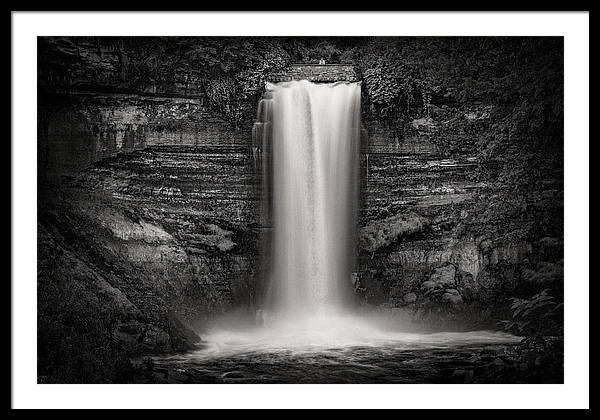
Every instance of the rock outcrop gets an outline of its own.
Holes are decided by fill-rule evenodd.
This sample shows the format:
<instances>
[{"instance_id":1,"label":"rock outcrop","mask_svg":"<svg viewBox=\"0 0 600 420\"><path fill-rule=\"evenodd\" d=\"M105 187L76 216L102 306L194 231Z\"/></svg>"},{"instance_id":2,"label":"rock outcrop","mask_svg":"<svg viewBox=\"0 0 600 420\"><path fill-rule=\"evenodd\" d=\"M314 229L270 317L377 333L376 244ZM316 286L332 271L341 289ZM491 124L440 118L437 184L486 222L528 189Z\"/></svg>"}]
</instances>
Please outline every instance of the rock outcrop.
<instances>
[{"instance_id":1,"label":"rock outcrop","mask_svg":"<svg viewBox=\"0 0 600 420\"><path fill-rule=\"evenodd\" d=\"M198 335L180 322L166 307L158 302L151 306L122 286L116 267L103 267L103 262L91 257L84 243L72 237L74 225L65 230L42 214L38 232L38 374L40 382L82 382L129 381L129 357L139 354L181 351L193 349L202 340ZM74 222L69 216L62 223Z\"/></svg>"},{"instance_id":2,"label":"rock outcrop","mask_svg":"<svg viewBox=\"0 0 600 420\"><path fill-rule=\"evenodd\" d=\"M376 252L382 248L390 246L401 238L410 236L423 231L427 226L429 220L412 212L404 214L400 214L381 220L375 221L360 229L359 234L359 245L362 250L369 252Z\"/></svg>"},{"instance_id":3,"label":"rock outcrop","mask_svg":"<svg viewBox=\"0 0 600 420\"><path fill-rule=\"evenodd\" d=\"M41 256L58 252L69 257L43 259L44 263L40 265L39 294L41 301L39 317L42 334L40 341L45 355L40 362L40 381L63 381L60 370L72 369L68 381L76 380L81 372L96 372L97 377L85 381L119 380L128 381L126 377L113 377L114 372L128 372L123 368L109 368L117 361L126 367L130 356L143 353L183 351L194 347L208 321L230 308L252 306L260 286L256 278L259 234L252 221L254 216L252 161L241 155L208 155L200 149L180 149L176 152L158 148L119 155L96 164L57 187L43 187L40 192L41 207L39 214L40 237L39 250ZM81 358L91 358L97 344L106 349L106 368L89 366ZM66 357L60 353L69 342L68 335L75 338L79 354Z\"/></svg>"}]
</instances>

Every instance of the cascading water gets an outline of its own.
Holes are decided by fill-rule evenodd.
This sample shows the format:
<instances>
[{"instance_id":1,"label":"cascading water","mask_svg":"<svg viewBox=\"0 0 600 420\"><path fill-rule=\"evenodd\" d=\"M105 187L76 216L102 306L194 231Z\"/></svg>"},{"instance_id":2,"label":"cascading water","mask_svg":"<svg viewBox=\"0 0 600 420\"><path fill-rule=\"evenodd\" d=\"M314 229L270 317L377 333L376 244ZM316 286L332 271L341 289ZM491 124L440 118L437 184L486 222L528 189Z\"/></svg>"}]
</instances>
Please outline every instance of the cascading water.
<instances>
[{"instance_id":1,"label":"cascading water","mask_svg":"<svg viewBox=\"0 0 600 420\"><path fill-rule=\"evenodd\" d=\"M267 90L260 101L254 126L252 153L256 170L262 180L259 190L262 204L259 219L264 229L265 277L270 279L267 296L254 324L245 319L225 317L203 334L203 349L192 353L153 360L156 366L173 371L174 378L186 371L197 382L320 382L443 382L449 379L441 365L450 362L462 366L472 362L474 352L489 352L489 345L516 344L520 338L502 332L482 331L423 333L406 332L395 320L392 324L377 312L354 311L350 302L354 253L355 210L358 199L357 188L358 151L360 132L360 83L314 84L307 81L267 84Z\"/></svg>"},{"instance_id":2,"label":"cascading water","mask_svg":"<svg viewBox=\"0 0 600 420\"><path fill-rule=\"evenodd\" d=\"M360 130L360 83L313 84L305 80L267 85L267 90L272 94L273 184L273 263L268 304L272 309L274 316L300 318L338 314L346 309L350 286L350 272L353 266L355 217L357 152Z\"/></svg>"},{"instance_id":3,"label":"cascading water","mask_svg":"<svg viewBox=\"0 0 600 420\"><path fill-rule=\"evenodd\" d=\"M313 84L307 81L293 81L267 85L266 91L258 105L257 120L253 128L253 155L256 169L262 180L260 218L265 229L264 242L267 258L269 285L262 308L258 310L260 325L253 328L243 323L236 327L227 322L204 335L206 345L204 350L193 355L195 360L241 355L278 360L288 353L328 355L346 363L353 363L355 355L351 349L369 349L375 359L387 360L389 356L416 349L449 348L477 344L517 342L518 338L504 333L483 331L425 334L403 332L400 324L391 327L376 314L357 314L350 303L355 248L355 216L358 199L358 151L361 134L360 123L360 83Z\"/></svg>"}]
</instances>

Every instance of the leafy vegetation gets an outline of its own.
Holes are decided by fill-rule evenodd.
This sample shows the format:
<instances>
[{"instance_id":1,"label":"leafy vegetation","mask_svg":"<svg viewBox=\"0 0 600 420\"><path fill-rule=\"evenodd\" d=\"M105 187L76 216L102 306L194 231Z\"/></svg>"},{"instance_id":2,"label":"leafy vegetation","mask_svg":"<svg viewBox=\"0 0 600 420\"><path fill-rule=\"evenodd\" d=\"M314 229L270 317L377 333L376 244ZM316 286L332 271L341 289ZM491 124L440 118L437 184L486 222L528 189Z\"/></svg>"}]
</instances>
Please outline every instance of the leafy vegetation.
<instances>
[{"instance_id":1,"label":"leafy vegetation","mask_svg":"<svg viewBox=\"0 0 600 420\"><path fill-rule=\"evenodd\" d=\"M520 335L525 335L529 337L562 334L562 315L563 303L557 303L554 297L550 293L550 289L545 289L528 299L524 299L513 297L511 300L512 319L503 322L506 329Z\"/></svg>"},{"instance_id":2,"label":"leafy vegetation","mask_svg":"<svg viewBox=\"0 0 600 420\"><path fill-rule=\"evenodd\" d=\"M142 86L149 84L167 87L175 82L197 86L209 100L209 105L220 115L240 129L243 122L249 119L259 97L264 89L265 81L270 73L282 69L290 62L290 58L280 42L270 38L249 38L223 37L190 38L168 37L159 42L154 38L127 38L128 49L131 53L129 68L130 76L128 83L132 86Z\"/></svg>"},{"instance_id":3,"label":"leafy vegetation","mask_svg":"<svg viewBox=\"0 0 600 420\"><path fill-rule=\"evenodd\" d=\"M519 375L526 375L528 382L552 382L563 375L564 346L563 317L563 304L551 295L550 289L545 289L527 299L512 297L511 302L512 318L501 322L507 331L523 336L520 346L516 346L505 353L505 368L493 374L501 379L503 375L511 377L516 373L511 371L516 367Z\"/></svg>"}]
</instances>

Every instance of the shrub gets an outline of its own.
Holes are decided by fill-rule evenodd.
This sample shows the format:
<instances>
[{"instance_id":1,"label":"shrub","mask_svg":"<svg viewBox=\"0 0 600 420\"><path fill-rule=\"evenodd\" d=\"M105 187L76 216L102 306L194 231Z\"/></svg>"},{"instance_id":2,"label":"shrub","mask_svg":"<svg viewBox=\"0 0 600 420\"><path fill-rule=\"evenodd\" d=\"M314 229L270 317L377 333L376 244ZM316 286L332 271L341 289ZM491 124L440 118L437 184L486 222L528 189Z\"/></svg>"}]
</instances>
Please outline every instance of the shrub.
<instances>
[{"instance_id":1,"label":"shrub","mask_svg":"<svg viewBox=\"0 0 600 420\"><path fill-rule=\"evenodd\" d=\"M552 335L561 335L563 326L562 320L563 310L563 303L557 303L554 297L549 293L549 289L545 289L534 295L529 299L511 298L512 303L510 307L512 311L512 319L503 321L504 326L507 330L521 335L525 335L527 339L536 339L541 336Z\"/></svg>"}]
</instances>

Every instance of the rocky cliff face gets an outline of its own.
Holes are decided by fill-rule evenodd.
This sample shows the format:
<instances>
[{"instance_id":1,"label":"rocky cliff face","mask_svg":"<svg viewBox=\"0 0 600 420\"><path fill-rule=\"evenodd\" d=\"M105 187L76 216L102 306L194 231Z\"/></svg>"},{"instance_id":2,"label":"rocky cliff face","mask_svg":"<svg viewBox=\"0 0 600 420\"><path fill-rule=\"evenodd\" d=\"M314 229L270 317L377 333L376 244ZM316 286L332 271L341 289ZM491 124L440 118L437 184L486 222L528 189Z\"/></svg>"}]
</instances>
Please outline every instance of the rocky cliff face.
<instances>
[{"instance_id":1,"label":"rocky cliff face","mask_svg":"<svg viewBox=\"0 0 600 420\"><path fill-rule=\"evenodd\" d=\"M251 313L259 302L262 288L260 271L264 250L260 244L262 227L258 218L261 179L249 147L250 130L236 132L224 122L207 115L200 106L177 108L177 100L165 99L132 107L128 101L102 102L104 114L113 116L110 124L98 123L107 130L122 130L122 120L137 125L140 135L138 145L128 150L124 142L97 162L74 176L62 178L61 191L68 196L69 208L46 198L45 206L63 208L66 213L77 211L103 232L110 232L105 242L94 242L98 253L116 253L126 276L140 280L132 286L115 279L114 286L120 290L129 288L129 295L164 296L165 307L190 327L200 329L209 318L240 305ZM399 314L415 322L461 324L463 314L473 319L493 322L506 313L486 312L486 317L466 311L472 303L486 311L491 307L482 303L482 296L491 299L489 289L513 290L521 283L523 269L537 273L537 264L544 261L535 255L535 242L502 237L473 229L470 223L477 215L476 201L488 186L476 180L477 162L472 152L446 154L425 132L394 141L392 133L374 122L366 121L364 125L367 135L361 151L361 200L359 226L359 262L355 279L356 292L364 305ZM554 265L552 269L560 278L560 257L546 262ZM448 279L439 284L435 279L440 269ZM98 141L85 136L77 138L96 146ZM57 141L70 142L70 136L57 136ZM498 270L503 270L502 281L495 277ZM85 166L75 154L72 161ZM433 308L424 315L422 305ZM559 237L546 240L560 242Z\"/></svg>"},{"instance_id":2,"label":"rocky cliff face","mask_svg":"<svg viewBox=\"0 0 600 420\"><path fill-rule=\"evenodd\" d=\"M152 147L104 159L57 186L45 186L40 190L39 227L39 273L38 285L40 332L40 380L60 381L65 366L76 373L65 374L66 380L96 381L114 374L127 375L127 356L143 353L184 351L201 343L201 335L209 321L228 310L241 307L251 313L260 284L258 277L258 227L253 223L255 180L252 160L242 152L168 146ZM92 366L80 358L95 352L94 347L101 347L110 363ZM65 341L69 330L75 339L72 343ZM118 377L113 380L128 381L128 377ZM66 354L76 352L71 360Z\"/></svg>"},{"instance_id":3,"label":"rocky cliff face","mask_svg":"<svg viewBox=\"0 0 600 420\"><path fill-rule=\"evenodd\" d=\"M255 197L257 181L250 151L251 133L240 132L211 110L202 94L189 79L187 85L158 80L146 89L125 73L128 50L121 45L105 42L95 45L92 40L47 39L41 42L38 113L39 187L38 251L39 255L38 295L39 299L39 377L41 382L69 382L128 381L129 357L141 353L184 351L197 345L208 320L234 307L248 307L254 304L258 252ZM53 53L43 54L48 47Z\"/></svg>"},{"instance_id":4,"label":"rocky cliff face","mask_svg":"<svg viewBox=\"0 0 600 420\"><path fill-rule=\"evenodd\" d=\"M72 175L95 162L120 153L143 149L155 145L195 145L207 147L216 147L222 150L244 147L248 142L249 136L235 130L226 122L214 115L201 98L183 97L148 96L137 94L109 94L97 92L77 91L69 94L56 92L41 94L38 111L40 179L59 184L64 176Z\"/></svg>"},{"instance_id":5,"label":"rocky cliff face","mask_svg":"<svg viewBox=\"0 0 600 420\"><path fill-rule=\"evenodd\" d=\"M509 297L529 295L549 287L557 297L562 294L562 237L560 226L532 228L554 217L545 213L550 209L562 208L561 179L539 180L547 186L540 195L532 195L524 215L507 216L494 198L503 184L480 181L475 141L491 110L482 107L465 110L446 110L442 115L414 120L404 129L405 137L396 140L393 131L373 121L364 122L368 135L361 152L362 196L359 225L359 263L354 287L364 303L403 321L438 328L498 327L497 320L510 318ZM447 112L452 112L453 122L461 121L460 148L449 148L436 135L448 121ZM532 279L544 277L544 273L552 273L542 282Z\"/></svg>"}]
</instances>

